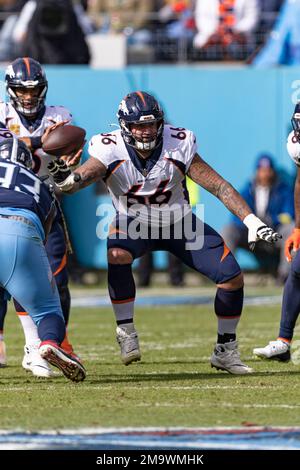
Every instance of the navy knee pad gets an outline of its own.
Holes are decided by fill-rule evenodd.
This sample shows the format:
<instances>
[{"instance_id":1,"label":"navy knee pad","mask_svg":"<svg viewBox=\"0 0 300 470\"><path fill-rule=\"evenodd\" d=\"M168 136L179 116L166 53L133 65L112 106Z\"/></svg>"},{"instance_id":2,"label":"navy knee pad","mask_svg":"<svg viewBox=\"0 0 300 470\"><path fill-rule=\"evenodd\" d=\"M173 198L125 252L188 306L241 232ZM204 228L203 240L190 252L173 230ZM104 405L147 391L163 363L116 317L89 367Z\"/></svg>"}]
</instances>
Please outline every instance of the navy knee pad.
<instances>
[{"instance_id":1,"label":"navy knee pad","mask_svg":"<svg viewBox=\"0 0 300 470\"><path fill-rule=\"evenodd\" d=\"M215 312L217 316L226 317L237 317L241 315L243 306L244 290L242 286L241 288L234 290L230 290L218 288L216 293L214 306L215 308Z\"/></svg>"},{"instance_id":2,"label":"navy knee pad","mask_svg":"<svg viewBox=\"0 0 300 470\"><path fill-rule=\"evenodd\" d=\"M132 272L132 264L112 264L108 263L108 282L109 294L112 301L121 301L125 300L134 299L136 292L134 280Z\"/></svg>"}]
</instances>

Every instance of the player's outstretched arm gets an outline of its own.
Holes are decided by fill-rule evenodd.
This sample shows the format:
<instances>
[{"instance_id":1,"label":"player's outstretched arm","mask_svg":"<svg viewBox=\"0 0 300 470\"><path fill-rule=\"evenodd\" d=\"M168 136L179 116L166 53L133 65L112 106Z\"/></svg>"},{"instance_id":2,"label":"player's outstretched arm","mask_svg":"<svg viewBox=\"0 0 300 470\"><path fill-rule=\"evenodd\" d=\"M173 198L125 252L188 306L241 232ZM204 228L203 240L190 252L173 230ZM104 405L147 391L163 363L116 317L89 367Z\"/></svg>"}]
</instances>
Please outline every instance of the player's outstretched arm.
<instances>
[{"instance_id":1,"label":"player's outstretched arm","mask_svg":"<svg viewBox=\"0 0 300 470\"><path fill-rule=\"evenodd\" d=\"M201 186L222 201L225 206L235 215L242 220L248 229L248 242L251 250L255 249L255 243L260 239L270 243L277 241L281 236L254 215L246 202L240 194L235 189L232 185L221 176L196 153L189 169L188 175L193 181Z\"/></svg>"},{"instance_id":2,"label":"player's outstretched arm","mask_svg":"<svg viewBox=\"0 0 300 470\"><path fill-rule=\"evenodd\" d=\"M234 214L242 220L252 212L249 206L239 193L235 190L233 186L221 176L197 154L196 154L189 168L188 176L195 182L214 195L223 202L224 205Z\"/></svg>"},{"instance_id":3,"label":"player's outstretched arm","mask_svg":"<svg viewBox=\"0 0 300 470\"><path fill-rule=\"evenodd\" d=\"M106 173L106 168L97 158L90 157L85 163L76 169L76 171L72 172L63 160L53 161L48 167L56 185L61 191L69 194L73 194L79 190L84 188L104 177Z\"/></svg>"}]
</instances>

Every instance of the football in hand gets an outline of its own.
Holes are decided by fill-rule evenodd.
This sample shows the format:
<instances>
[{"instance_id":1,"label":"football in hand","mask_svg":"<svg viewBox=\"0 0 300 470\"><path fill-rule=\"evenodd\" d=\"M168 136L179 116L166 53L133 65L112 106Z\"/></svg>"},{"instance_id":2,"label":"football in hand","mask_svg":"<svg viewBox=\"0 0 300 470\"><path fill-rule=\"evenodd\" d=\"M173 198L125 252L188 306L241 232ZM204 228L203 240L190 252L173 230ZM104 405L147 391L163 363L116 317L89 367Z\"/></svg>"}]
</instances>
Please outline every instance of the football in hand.
<instances>
[{"instance_id":1,"label":"football in hand","mask_svg":"<svg viewBox=\"0 0 300 470\"><path fill-rule=\"evenodd\" d=\"M57 128L50 132L43 142L42 147L45 152L51 155L60 157L64 155L69 155L78 151L80 147L84 144L86 132L83 128L77 126L69 125L64 125Z\"/></svg>"}]
</instances>

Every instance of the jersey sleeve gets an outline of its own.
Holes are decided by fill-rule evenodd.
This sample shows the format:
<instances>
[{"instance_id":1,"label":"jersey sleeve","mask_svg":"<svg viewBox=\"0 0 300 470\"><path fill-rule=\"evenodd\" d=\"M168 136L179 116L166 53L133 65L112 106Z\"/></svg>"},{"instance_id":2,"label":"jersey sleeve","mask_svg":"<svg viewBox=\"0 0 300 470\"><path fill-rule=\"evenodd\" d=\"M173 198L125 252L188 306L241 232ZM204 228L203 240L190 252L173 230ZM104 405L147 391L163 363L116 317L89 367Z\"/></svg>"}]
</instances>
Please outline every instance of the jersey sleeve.
<instances>
[{"instance_id":1,"label":"jersey sleeve","mask_svg":"<svg viewBox=\"0 0 300 470\"><path fill-rule=\"evenodd\" d=\"M103 136L100 134L93 136L89 142L88 149L89 155L94 158L95 158L101 162L106 168L108 167L112 160L112 154L111 145L105 145L103 142Z\"/></svg>"},{"instance_id":2,"label":"jersey sleeve","mask_svg":"<svg viewBox=\"0 0 300 470\"><path fill-rule=\"evenodd\" d=\"M174 153L174 157L177 161L181 163L183 173L187 174L192 161L197 151L197 147L196 138L193 132L189 130L182 128L175 128L169 127L169 137L170 147L175 150Z\"/></svg>"},{"instance_id":3,"label":"jersey sleeve","mask_svg":"<svg viewBox=\"0 0 300 470\"><path fill-rule=\"evenodd\" d=\"M72 114L71 113L68 109L63 106L61 106L60 111L60 121L69 121L68 124L72 124L73 118Z\"/></svg>"},{"instance_id":4,"label":"jersey sleeve","mask_svg":"<svg viewBox=\"0 0 300 470\"><path fill-rule=\"evenodd\" d=\"M295 163L298 166L300 166L300 144L296 138L293 130L289 135L287 141L287 149L288 153L291 158Z\"/></svg>"},{"instance_id":5,"label":"jersey sleeve","mask_svg":"<svg viewBox=\"0 0 300 470\"><path fill-rule=\"evenodd\" d=\"M191 131L189 131L188 134L186 146L185 155L185 159L186 173L188 173L189 168L195 155L197 152L197 143L195 134Z\"/></svg>"},{"instance_id":6,"label":"jersey sleeve","mask_svg":"<svg viewBox=\"0 0 300 470\"><path fill-rule=\"evenodd\" d=\"M72 124L73 118L72 114L71 113L68 109L63 106L59 106L55 107L55 121L57 122L61 122L67 120L68 122L68 124Z\"/></svg>"}]
</instances>

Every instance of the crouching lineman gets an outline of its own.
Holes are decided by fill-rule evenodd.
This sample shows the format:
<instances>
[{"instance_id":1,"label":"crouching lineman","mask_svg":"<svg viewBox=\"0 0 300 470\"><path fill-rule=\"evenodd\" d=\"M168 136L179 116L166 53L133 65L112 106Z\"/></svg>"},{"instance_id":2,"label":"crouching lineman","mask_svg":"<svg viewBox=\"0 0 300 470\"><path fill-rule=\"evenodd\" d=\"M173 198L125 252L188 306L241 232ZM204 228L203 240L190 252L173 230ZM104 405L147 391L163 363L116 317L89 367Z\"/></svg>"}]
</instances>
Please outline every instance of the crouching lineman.
<instances>
[{"instance_id":1,"label":"crouching lineman","mask_svg":"<svg viewBox=\"0 0 300 470\"><path fill-rule=\"evenodd\" d=\"M32 171L33 158L30 151L24 143L13 137L3 139L1 136L8 137L10 132L0 130L0 198L0 287L26 308L37 327L40 342L38 352L40 356L40 367L48 368L48 362L59 368L68 379L77 382L84 380L86 374L84 368L78 360L64 351L60 346L65 336L66 330L64 318L62 312L58 291L43 243L49 232L56 213L55 199L51 192L51 188L42 182ZM0 302L2 308L3 297Z\"/></svg>"},{"instance_id":2,"label":"crouching lineman","mask_svg":"<svg viewBox=\"0 0 300 470\"><path fill-rule=\"evenodd\" d=\"M279 334L276 340L270 341L268 345L262 348L255 348L253 351L254 355L264 359L274 359L280 361L287 362L291 359L290 347L294 332L295 325L300 312L300 254L299 250L300 246L300 104L297 104L292 118L293 131L289 134L287 142L287 149L290 156L297 166L297 174L295 182L294 195L295 219L295 228L285 243L285 253L287 261L291 263L291 268L287 279L284 286ZM292 260L291 252L293 251L297 252Z\"/></svg>"},{"instance_id":3,"label":"crouching lineman","mask_svg":"<svg viewBox=\"0 0 300 470\"><path fill-rule=\"evenodd\" d=\"M133 323L135 294L135 287L132 271L132 262L150 250L165 250L171 252L187 265L214 281L217 286L215 310L218 320L218 331L217 342L211 357L211 366L235 374L248 374L253 370L241 361L236 338L236 329L242 312L243 300L243 278L239 265L216 231L192 214L186 189L185 180L187 176L220 199L228 209L240 218L249 229L249 242L253 247L259 238L273 244L280 236L254 215L239 193L198 155L195 135L189 130L164 124L164 114L157 100L146 92L137 91L127 95L121 102L117 114L121 129L111 133L95 135L89 143L90 159L67 177L59 179L57 170L55 181L63 192L74 192L102 178L108 188L117 212L108 240L108 285L117 325L117 340L121 349L121 360L126 365L141 358L138 337ZM140 239L130 232L136 222L145 228L140 230ZM192 228L191 235L187 234L185 228ZM156 232L154 237L152 229Z\"/></svg>"}]
</instances>

